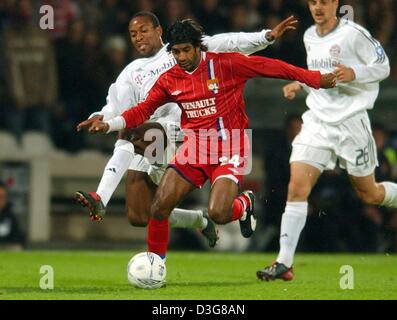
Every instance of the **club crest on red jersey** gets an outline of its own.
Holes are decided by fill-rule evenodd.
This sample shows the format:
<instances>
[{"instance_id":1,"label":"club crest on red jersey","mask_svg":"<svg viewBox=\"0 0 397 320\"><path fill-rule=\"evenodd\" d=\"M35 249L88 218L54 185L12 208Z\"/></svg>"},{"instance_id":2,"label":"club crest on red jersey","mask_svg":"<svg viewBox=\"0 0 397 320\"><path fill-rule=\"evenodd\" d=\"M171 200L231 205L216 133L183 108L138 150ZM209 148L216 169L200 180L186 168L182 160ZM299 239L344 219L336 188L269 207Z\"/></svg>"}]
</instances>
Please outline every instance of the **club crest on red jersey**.
<instances>
[{"instance_id":1,"label":"club crest on red jersey","mask_svg":"<svg viewBox=\"0 0 397 320\"><path fill-rule=\"evenodd\" d=\"M213 92L215 95L218 91L219 87L219 83L218 79L214 78L216 79L211 79L207 80L207 86L210 91L214 91Z\"/></svg>"}]
</instances>

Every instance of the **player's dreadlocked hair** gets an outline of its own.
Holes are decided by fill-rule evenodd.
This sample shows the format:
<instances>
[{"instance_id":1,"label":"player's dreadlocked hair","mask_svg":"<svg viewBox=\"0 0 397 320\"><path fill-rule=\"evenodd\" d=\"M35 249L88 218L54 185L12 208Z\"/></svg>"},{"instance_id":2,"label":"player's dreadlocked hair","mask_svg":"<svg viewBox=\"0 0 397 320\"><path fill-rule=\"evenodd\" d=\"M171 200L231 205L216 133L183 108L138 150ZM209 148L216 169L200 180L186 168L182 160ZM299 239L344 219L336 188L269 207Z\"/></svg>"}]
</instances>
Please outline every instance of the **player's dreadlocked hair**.
<instances>
[{"instance_id":1,"label":"player's dreadlocked hair","mask_svg":"<svg viewBox=\"0 0 397 320\"><path fill-rule=\"evenodd\" d=\"M191 19L186 19L179 21L177 21L168 28L166 36L168 43L167 50L171 52L171 47L176 44L185 43L191 43L195 47L199 47L203 51L207 51L208 49L202 42L202 38L204 34L203 27L193 20Z\"/></svg>"}]
</instances>

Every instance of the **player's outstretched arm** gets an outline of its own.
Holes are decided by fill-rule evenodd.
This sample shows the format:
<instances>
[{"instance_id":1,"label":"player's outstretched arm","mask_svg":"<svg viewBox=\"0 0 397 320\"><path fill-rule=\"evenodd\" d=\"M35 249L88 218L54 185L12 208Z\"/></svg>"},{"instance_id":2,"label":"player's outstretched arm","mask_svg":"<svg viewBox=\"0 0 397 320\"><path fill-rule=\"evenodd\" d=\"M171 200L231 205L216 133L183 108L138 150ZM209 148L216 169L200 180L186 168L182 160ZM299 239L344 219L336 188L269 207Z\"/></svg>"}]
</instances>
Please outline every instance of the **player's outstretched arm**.
<instances>
[{"instance_id":1,"label":"player's outstretched arm","mask_svg":"<svg viewBox=\"0 0 397 320\"><path fill-rule=\"evenodd\" d=\"M296 26L298 22L298 20L292 15L281 22L266 35L266 39L271 42L276 40L280 38L287 30L296 30Z\"/></svg>"},{"instance_id":2,"label":"player's outstretched arm","mask_svg":"<svg viewBox=\"0 0 397 320\"><path fill-rule=\"evenodd\" d=\"M316 89L323 88L333 88L336 84L336 76L332 73L323 75L318 71L309 70L289 64L282 60L266 58L267 57L252 56L248 57L240 54L230 54L231 61L233 66L233 70L236 75L246 80L257 77L263 77L298 81L311 87Z\"/></svg>"},{"instance_id":3,"label":"player's outstretched arm","mask_svg":"<svg viewBox=\"0 0 397 320\"><path fill-rule=\"evenodd\" d=\"M106 122L99 120L93 122L92 123L88 129L88 132L92 134L101 133L107 133L109 130L109 124Z\"/></svg>"},{"instance_id":4,"label":"player's outstretched arm","mask_svg":"<svg viewBox=\"0 0 397 320\"><path fill-rule=\"evenodd\" d=\"M132 82L130 78L129 65L122 71L115 82L109 86L108 94L106 100L106 104L101 110L90 115L88 119L79 123L76 127L77 131L86 130L90 131L90 129L95 122L99 121L103 121L111 119L121 115L123 111L127 110L133 104L137 104L134 97L138 95L134 94L139 90L136 85Z\"/></svg>"},{"instance_id":5,"label":"player's outstretched arm","mask_svg":"<svg viewBox=\"0 0 397 320\"><path fill-rule=\"evenodd\" d=\"M298 21L292 15L278 24L273 30L265 29L260 32L250 32L226 33L218 34L212 37L206 36L203 39L203 43L208 47L209 51L220 52L239 52L248 55L252 54L265 48L283 35L288 30L295 30Z\"/></svg>"},{"instance_id":6,"label":"player's outstretched arm","mask_svg":"<svg viewBox=\"0 0 397 320\"><path fill-rule=\"evenodd\" d=\"M89 129L95 122L102 121L104 117L103 115L97 115L79 123L76 128L78 132L85 129L89 131Z\"/></svg>"},{"instance_id":7,"label":"player's outstretched arm","mask_svg":"<svg viewBox=\"0 0 397 320\"><path fill-rule=\"evenodd\" d=\"M150 118L150 116L154 113L156 109L168 102L173 101L169 99L168 92L166 88L168 82L166 80L162 81L166 76L161 76L151 89L145 101L124 111L121 115L109 120L95 122L89 129L89 133L107 133L124 129L135 128Z\"/></svg>"}]
</instances>

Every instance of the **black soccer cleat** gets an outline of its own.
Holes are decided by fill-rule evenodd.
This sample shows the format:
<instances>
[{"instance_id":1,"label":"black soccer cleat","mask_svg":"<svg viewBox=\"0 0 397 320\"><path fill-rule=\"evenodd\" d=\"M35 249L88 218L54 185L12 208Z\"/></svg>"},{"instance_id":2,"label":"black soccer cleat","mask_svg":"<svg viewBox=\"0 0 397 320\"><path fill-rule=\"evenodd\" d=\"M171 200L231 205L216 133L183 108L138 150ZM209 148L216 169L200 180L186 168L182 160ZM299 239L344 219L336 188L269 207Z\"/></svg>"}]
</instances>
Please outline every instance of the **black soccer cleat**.
<instances>
[{"instance_id":1,"label":"black soccer cleat","mask_svg":"<svg viewBox=\"0 0 397 320\"><path fill-rule=\"evenodd\" d=\"M255 196L253 192L249 190L241 193L249 200L249 204L248 207L244 210L246 211L246 215L245 220L239 220L241 233L242 233L243 237L248 238L252 235L256 228L256 224L257 218L254 210Z\"/></svg>"},{"instance_id":2,"label":"black soccer cleat","mask_svg":"<svg viewBox=\"0 0 397 320\"><path fill-rule=\"evenodd\" d=\"M215 223L209 218L208 211L206 208L204 211L203 209L203 215L207 220L208 222L206 228L200 231L207 240L210 248L214 248L216 244L219 239L218 230L218 229Z\"/></svg>"},{"instance_id":3,"label":"black soccer cleat","mask_svg":"<svg viewBox=\"0 0 397 320\"><path fill-rule=\"evenodd\" d=\"M258 279L267 281L272 280L281 279L285 281L289 281L293 280L294 276L293 269L292 267L289 268L283 264L281 263L275 262L270 266L266 267L262 270L258 271L257 272L256 274Z\"/></svg>"},{"instance_id":4,"label":"black soccer cleat","mask_svg":"<svg viewBox=\"0 0 397 320\"><path fill-rule=\"evenodd\" d=\"M83 191L77 191L74 195L74 199L80 204L84 207L87 207L89 211L91 221L102 221L106 213L106 209L101 200L101 198L97 193L93 192L89 192L87 193Z\"/></svg>"}]
</instances>

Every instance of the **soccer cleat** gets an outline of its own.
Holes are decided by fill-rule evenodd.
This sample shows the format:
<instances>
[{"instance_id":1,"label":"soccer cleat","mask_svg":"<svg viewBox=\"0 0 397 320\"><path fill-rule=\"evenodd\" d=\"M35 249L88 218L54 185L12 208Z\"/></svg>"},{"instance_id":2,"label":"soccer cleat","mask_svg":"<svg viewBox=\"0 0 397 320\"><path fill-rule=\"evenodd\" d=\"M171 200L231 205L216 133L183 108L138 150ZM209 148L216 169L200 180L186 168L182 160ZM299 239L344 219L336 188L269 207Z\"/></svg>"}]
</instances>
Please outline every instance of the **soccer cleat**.
<instances>
[{"instance_id":1,"label":"soccer cleat","mask_svg":"<svg viewBox=\"0 0 397 320\"><path fill-rule=\"evenodd\" d=\"M203 209L203 215L207 220L208 222L206 228L204 228L201 232L206 239L207 239L208 243L211 248L215 247L216 244L219 239L218 230L215 223L209 218L208 211L206 208L204 211Z\"/></svg>"},{"instance_id":2,"label":"soccer cleat","mask_svg":"<svg viewBox=\"0 0 397 320\"><path fill-rule=\"evenodd\" d=\"M89 209L90 217L91 221L102 221L106 213L106 209L101 200L101 198L97 193L93 192L88 192L88 193L81 191L77 191L74 195L74 199L84 207L86 207Z\"/></svg>"},{"instance_id":3,"label":"soccer cleat","mask_svg":"<svg viewBox=\"0 0 397 320\"><path fill-rule=\"evenodd\" d=\"M281 279L285 281L290 281L292 280L294 276L292 267L289 268L283 264L281 263L275 262L270 266L266 267L262 270L259 271L258 270L256 274L258 279L267 281L272 280Z\"/></svg>"},{"instance_id":4,"label":"soccer cleat","mask_svg":"<svg viewBox=\"0 0 397 320\"><path fill-rule=\"evenodd\" d=\"M256 222L257 218L254 210L255 196L253 192L249 190L244 192L240 195L244 195L249 201L249 206L245 209L246 213L246 215L245 220L239 220L241 233L242 233L243 237L248 238L252 235L256 228Z\"/></svg>"}]
</instances>

